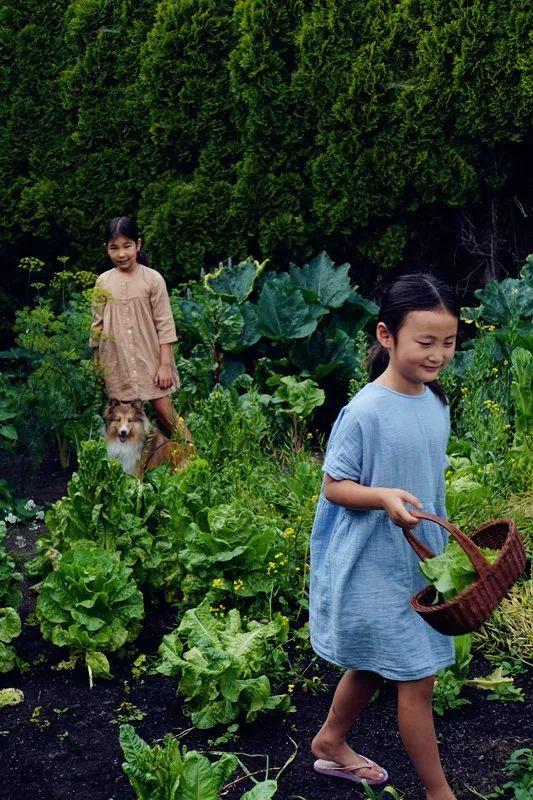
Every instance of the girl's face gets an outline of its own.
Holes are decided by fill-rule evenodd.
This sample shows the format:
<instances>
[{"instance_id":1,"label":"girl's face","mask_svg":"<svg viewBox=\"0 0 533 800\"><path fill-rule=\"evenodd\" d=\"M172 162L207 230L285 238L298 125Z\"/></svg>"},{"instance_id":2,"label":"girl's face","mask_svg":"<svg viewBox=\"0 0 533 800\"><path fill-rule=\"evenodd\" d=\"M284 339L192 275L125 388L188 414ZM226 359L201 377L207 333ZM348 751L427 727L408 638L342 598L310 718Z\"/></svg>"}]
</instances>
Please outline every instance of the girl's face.
<instances>
[{"instance_id":1,"label":"girl's face","mask_svg":"<svg viewBox=\"0 0 533 800\"><path fill-rule=\"evenodd\" d=\"M437 379L439 374L454 355L458 324L458 319L443 308L431 310L410 311L405 317L403 323L397 332L395 342L384 323L379 322L377 328L377 338L389 352L389 365L387 369L391 377L396 379L398 383L408 390L419 389L422 384Z\"/></svg>"},{"instance_id":2,"label":"girl's face","mask_svg":"<svg viewBox=\"0 0 533 800\"><path fill-rule=\"evenodd\" d=\"M117 236L106 244L106 250L114 266L125 272L130 272L135 270L137 262L137 254L140 249L141 243L140 238L137 242L122 235Z\"/></svg>"}]
</instances>

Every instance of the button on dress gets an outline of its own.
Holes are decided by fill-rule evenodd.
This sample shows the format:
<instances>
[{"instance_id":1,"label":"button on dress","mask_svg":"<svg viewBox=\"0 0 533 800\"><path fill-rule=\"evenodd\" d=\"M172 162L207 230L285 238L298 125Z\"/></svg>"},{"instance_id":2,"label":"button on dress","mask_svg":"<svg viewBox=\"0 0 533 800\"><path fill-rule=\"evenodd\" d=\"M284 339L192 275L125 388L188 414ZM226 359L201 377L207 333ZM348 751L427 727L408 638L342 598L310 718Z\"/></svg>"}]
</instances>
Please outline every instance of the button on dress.
<instances>
[{"instance_id":1,"label":"button on dress","mask_svg":"<svg viewBox=\"0 0 533 800\"><path fill-rule=\"evenodd\" d=\"M179 387L179 378L173 358L171 365L172 386L164 390L154 384L160 361L160 344L173 344L177 339L175 325L164 279L157 271L143 265L138 265L136 271L127 277L116 267L101 274L97 279L95 286L108 292L107 297L96 303L93 312L90 341L91 347L99 347L99 358L104 368L104 375L108 397L126 401L138 399L151 400L171 394Z\"/></svg>"},{"instance_id":2,"label":"button on dress","mask_svg":"<svg viewBox=\"0 0 533 800\"><path fill-rule=\"evenodd\" d=\"M434 630L410 607L410 598L426 584L418 566L419 560L401 531L383 510L350 509L328 501L322 490L318 501L311 539L310 617L311 642L315 652L328 661L343 667L371 671L393 680L417 680L455 662L453 639ZM368 384L341 410L330 435L323 470L335 480L350 479L362 485L403 489L416 496L425 510L446 518L444 473L447 466L446 449L450 431L449 410L427 386L422 395L407 395L374 382ZM448 534L437 524L424 520L414 527L415 535L436 554L440 554L447 544Z\"/></svg>"}]
</instances>

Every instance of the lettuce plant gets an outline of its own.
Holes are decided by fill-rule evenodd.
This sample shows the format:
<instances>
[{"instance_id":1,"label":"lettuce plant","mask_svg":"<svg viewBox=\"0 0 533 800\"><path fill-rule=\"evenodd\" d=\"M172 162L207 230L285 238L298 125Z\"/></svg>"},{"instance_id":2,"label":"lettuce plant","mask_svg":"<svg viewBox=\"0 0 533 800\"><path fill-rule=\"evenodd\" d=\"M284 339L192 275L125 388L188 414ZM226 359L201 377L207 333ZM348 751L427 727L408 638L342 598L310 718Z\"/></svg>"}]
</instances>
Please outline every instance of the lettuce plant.
<instances>
[{"instance_id":1,"label":"lettuce plant","mask_svg":"<svg viewBox=\"0 0 533 800\"><path fill-rule=\"evenodd\" d=\"M16 609L9 607L4 608L0 608L0 673L5 673L17 666L21 666L22 662L18 658L15 653L13 647L9 646L11 641L20 635L21 631L21 621Z\"/></svg>"},{"instance_id":2,"label":"lettuce plant","mask_svg":"<svg viewBox=\"0 0 533 800\"><path fill-rule=\"evenodd\" d=\"M10 644L21 632L21 621L16 609L20 605L21 597L20 585L23 576L15 570L15 562L3 547L6 534L6 526L4 522L0 522L0 673L8 672L16 666L21 666L22 662L17 657L13 648Z\"/></svg>"},{"instance_id":3,"label":"lettuce plant","mask_svg":"<svg viewBox=\"0 0 533 800\"><path fill-rule=\"evenodd\" d=\"M160 743L151 747L138 736L131 725L121 725L119 740L126 760L121 767L127 776L138 800L191 800L196 797L205 800L220 800L223 784L231 777L238 765L238 760L233 754L223 754L215 763L196 751L189 751L168 733ZM270 800L277 788L276 781L268 780L255 784L253 789L242 796L241 800Z\"/></svg>"},{"instance_id":4,"label":"lettuce plant","mask_svg":"<svg viewBox=\"0 0 533 800\"><path fill-rule=\"evenodd\" d=\"M155 670L163 675L179 677L178 692L186 697L185 710L197 728L210 728L219 723L229 724L242 714L247 721L253 721L261 711L279 708L287 709L289 704L288 695L272 695L270 681L267 673L276 678L280 676L285 664L286 658L281 646L287 639L288 624L286 618L278 614L267 625L253 620L243 625L239 612L235 609L230 610L226 618L217 620L210 611L208 600L204 600L199 606L186 612L178 628L172 633L165 636L159 650L160 659Z\"/></svg>"},{"instance_id":5,"label":"lettuce plant","mask_svg":"<svg viewBox=\"0 0 533 800\"><path fill-rule=\"evenodd\" d=\"M142 595L131 576L132 570L124 565L117 555L95 547L91 548L80 546L64 554L59 562L57 570L49 574L40 585L36 611L44 638L61 647L65 646L71 648L72 658L66 665L73 666L81 656L87 665L91 686L93 676L110 677L109 663L104 653L117 650L138 635L144 611Z\"/></svg>"},{"instance_id":6,"label":"lettuce plant","mask_svg":"<svg viewBox=\"0 0 533 800\"><path fill-rule=\"evenodd\" d=\"M158 528L168 516L165 507L169 494L167 486L174 478L170 474L142 482L130 475L125 474L119 462L108 459L104 439L84 441L80 447L78 472L74 474L68 485L67 496L56 502L46 515L45 519L49 532L38 540L37 547L39 555L30 568L30 574L39 574L49 568L45 554L50 547L66 553L74 544L85 540L112 552L119 552L125 564L132 567L136 581L140 584L148 582L156 586L162 586L167 571L164 565L169 553L176 549L175 543L169 540L167 528L163 536L158 536Z\"/></svg>"},{"instance_id":7,"label":"lettuce plant","mask_svg":"<svg viewBox=\"0 0 533 800\"><path fill-rule=\"evenodd\" d=\"M4 543L6 535L6 527L5 522L0 521L0 607L10 606L16 609L20 604L22 597L20 586L22 581L22 575L16 571L14 559L6 552Z\"/></svg>"}]
</instances>

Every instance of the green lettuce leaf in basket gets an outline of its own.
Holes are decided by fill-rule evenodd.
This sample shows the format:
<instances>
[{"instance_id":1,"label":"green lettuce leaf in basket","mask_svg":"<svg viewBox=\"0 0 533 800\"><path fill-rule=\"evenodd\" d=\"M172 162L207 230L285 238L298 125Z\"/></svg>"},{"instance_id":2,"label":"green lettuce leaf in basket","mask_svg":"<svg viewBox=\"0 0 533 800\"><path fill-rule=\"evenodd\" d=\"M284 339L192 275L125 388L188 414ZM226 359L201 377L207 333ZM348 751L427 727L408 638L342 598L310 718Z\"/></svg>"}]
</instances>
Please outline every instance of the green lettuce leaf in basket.
<instances>
[{"instance_id":1,"label":"green lettuce leaf in basket","mask_svg":"<svg viewBox=\"0 0 533 800\"><path fill-rule=\"evenodd\" d=\"M478 575L468 556L455 540L451 539L443 553L425 561L420 562L419 567L429 584L433 585L438 593L434 604L450 600L466 588L477 579ZM481 548L482 553L490 564L494 563L500 551L487 548Z\"/></svg>"}]
</instances>

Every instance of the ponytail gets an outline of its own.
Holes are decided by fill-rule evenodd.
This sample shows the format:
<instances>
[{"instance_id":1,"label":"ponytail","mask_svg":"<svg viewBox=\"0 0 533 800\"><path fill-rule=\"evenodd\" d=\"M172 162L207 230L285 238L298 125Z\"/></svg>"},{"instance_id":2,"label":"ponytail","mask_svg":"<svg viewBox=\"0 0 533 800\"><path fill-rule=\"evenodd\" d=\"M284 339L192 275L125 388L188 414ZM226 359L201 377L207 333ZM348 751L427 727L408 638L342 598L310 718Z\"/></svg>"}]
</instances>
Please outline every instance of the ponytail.
<instances>
[{"instance_id":1,"label":"ponytail","mask_svg":"<svg viewBox=\"0 0 533 800\"><path fill-rule=\"evenodd\" d=\"M139 250L137 254L137 262L142 265L149 267L150 265L149 259L147 255L143 250Z\"/></svg>"},{"instance_id":2,"label":"ponytail","mask_svg":"<svg viewBox=\"0 0 533 800\"><path fill-rule=\"evenodd\" d=\"M387 350L380 342L376 342L371 348L367 357L364 362L369 374L369 380L373 381L383 373L388 365L389 361L389 355Z\"/></svg>"}]
</instances>

